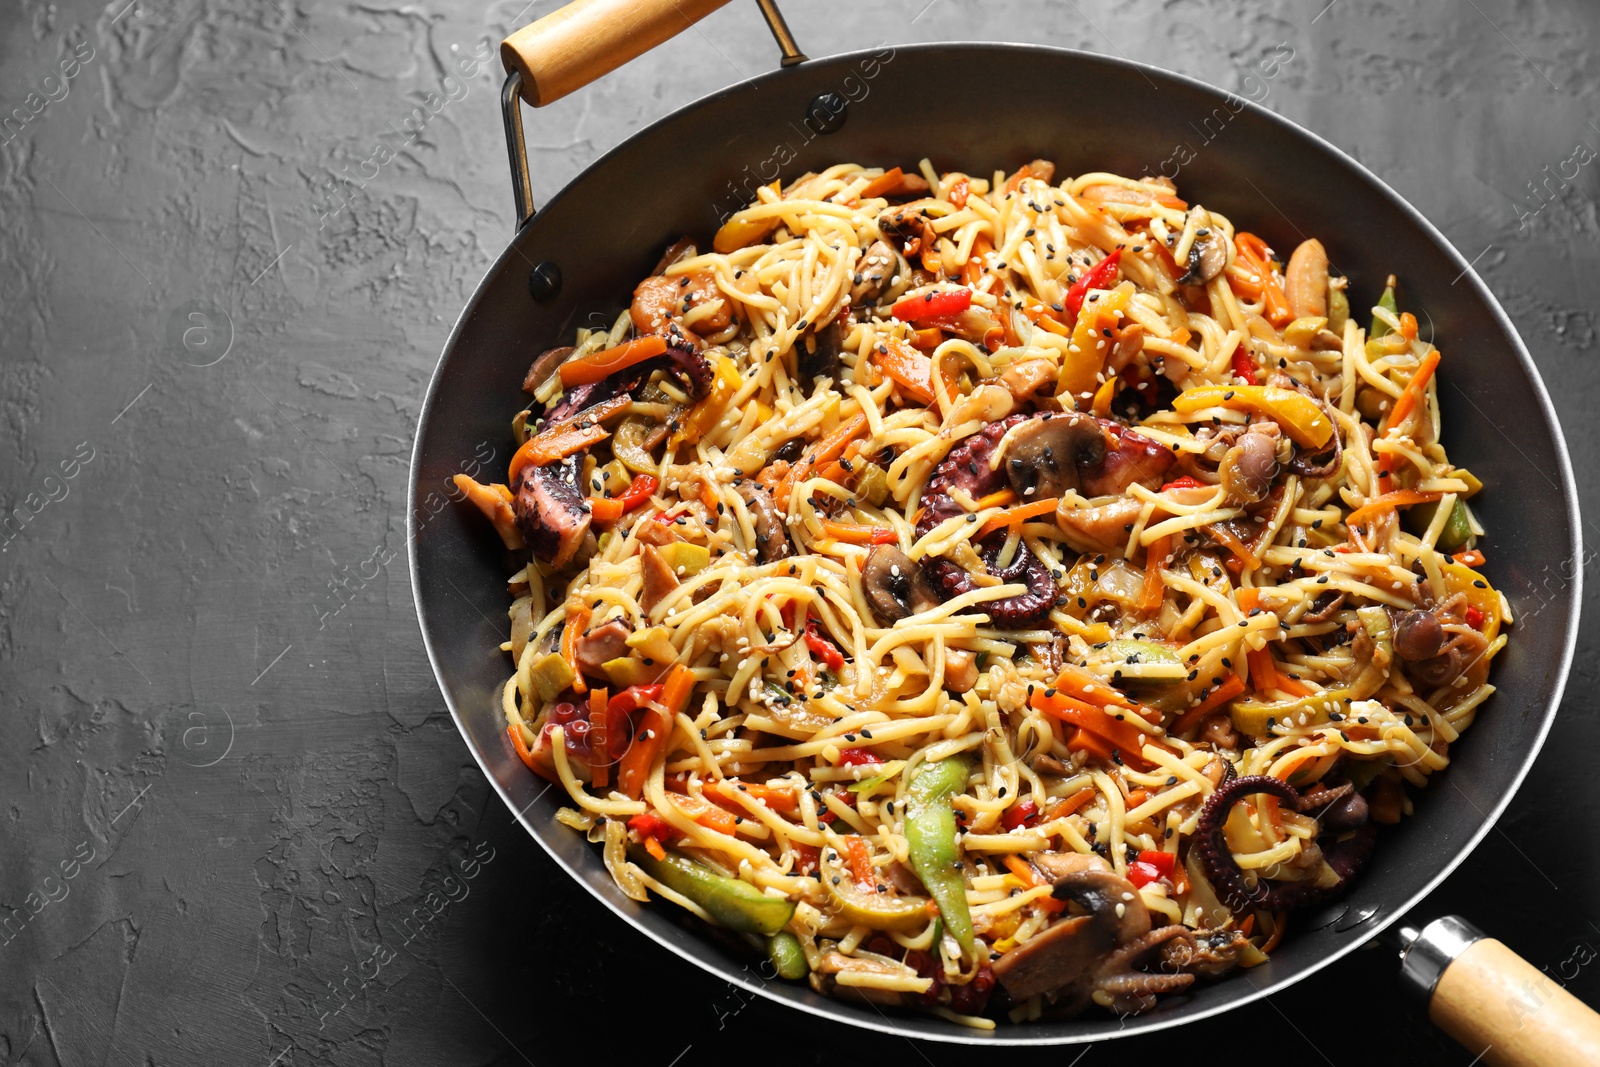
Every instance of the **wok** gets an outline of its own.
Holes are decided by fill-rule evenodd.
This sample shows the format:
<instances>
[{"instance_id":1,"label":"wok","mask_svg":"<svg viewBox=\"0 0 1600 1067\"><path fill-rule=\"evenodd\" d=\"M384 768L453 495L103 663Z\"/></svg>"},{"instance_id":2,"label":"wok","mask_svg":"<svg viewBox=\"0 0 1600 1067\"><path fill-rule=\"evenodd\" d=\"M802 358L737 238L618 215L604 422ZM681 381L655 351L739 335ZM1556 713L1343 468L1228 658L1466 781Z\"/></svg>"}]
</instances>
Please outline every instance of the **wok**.
<instances>
[{"instance_id":1,"label":"wok","mask_svg":"<svg viewBox=\"0 0 1600 1067\"><path fill-rule=\"evenodd\" d=\"M749 991L821 1016L908 1037L976 1044L1082 1043L1176 1026L1267 996L1340 958L1399 921L1456 867L1496 821L1528 771L1559 704L1575 640L1581 580L1577 503L1567 453L1547 392L1507 316L1464 259L1406 202L1341 150L1274 113L1180 75L1096 55L1036 45L931 44L805 60L769 0L760 3L785 55L783 67L689 105L610 150L535 214L523 148L520 100L545 105L677 33L727 0L580 0L509 37L501 49L509 74L503 98L520 227L455 324L430 384L417 429L409 490L409 565L424 641L441 689L465 741L504 802L551 857L621 918L668 950ZM1407 302L1449 352L1441 396L1448 450L1487 485L1473 505L1489 531L1487 577L1508 596L1518 620L1492 677L1499 689L1408 820L1383 830L1373 861L1351 891L1333 903L1301 913L1269 963L1127 1019L1098 1015L977 1033L932 1016L894 1015L817 995L803 984L759 981L743 956L667 904L638 905L616 890L595 848L553 818L561 803L510 749L498 698L509 665L497 646L507 637L504 550L481 517L452 501L451 475L503 468L512 447L507 417L523 404L519 384L534 352L561 343L597 312L609 324L668 243L682 233L707 237L763 183L841 161L908 167L926 155L941 169L1010 169L1037 156L1053 160L1064 175L1092 170L1176 175L1186 198L1219 210L1284 249L1317 234L1361 306L1372 303L1389 272L1404 278ZM1588 1059L1600 1045L1596 1016L1509 951L1452 917L1404 933L1404 978L1429 1000L1430 1015L1492 1064Z\"/></svg>"}]
</instances>

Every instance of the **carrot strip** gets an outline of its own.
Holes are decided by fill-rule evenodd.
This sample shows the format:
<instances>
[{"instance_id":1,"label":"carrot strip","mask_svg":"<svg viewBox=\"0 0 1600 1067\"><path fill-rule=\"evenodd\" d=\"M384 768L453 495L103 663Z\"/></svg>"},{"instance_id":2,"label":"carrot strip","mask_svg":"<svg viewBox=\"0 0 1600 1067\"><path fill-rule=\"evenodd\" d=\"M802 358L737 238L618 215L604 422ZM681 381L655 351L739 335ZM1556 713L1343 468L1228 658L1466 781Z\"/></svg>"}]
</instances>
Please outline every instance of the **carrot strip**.
<instances>
[{"instance_id":1,"label":"carrot strip","mask_svg":"<svg viewBox=\"0 0 1600 1067\"><path fill-rule=\"evenodd\" d=\"M1164 584L1161 578L1161 573L1170 551L1171 540L1169 536L1155 538L1147 548L1147 563L1140 603L1141 610L1147 613L1153 613L1159 610L1164 594Z\"/></svg>"},{"instance_id":2,"label":"carrot strip","mask_svg":"<svg viewBox=\"0 0 1600 1067\"><path fill-rule=\"evenodd\" d=\"M1002 859L1004 864L1013 875L1027 887L1032 888L1047 884L1029 863L1016 854L1008 854ZM1036 902L1046 911L1053 914L1065 910L1067 901L1057 899L1053 896L1042 898Z\"/></svg>"},{"instance_id":3,"label":"carrot strip","mask_svg":"<svg viewBox=\"0 0 1600 1067\"><path fill-rule=\"evenodd\" d=\"M1414 407L1418 404L1425 389L1440 361L1440 353L1438 349L1432 349L1424 358L1421 364L1396 401L1385 423L1385 432L1401 424L1411 413Z\"/></svg>"},{"instance_id":4,"label":"carrot strip","mask_svg":"<svg viewBox=\"0 0 1600 1067\"><path fill-rule=\"evenodd\" d=\"M530 770L543 776L549 777L545 771L540 768L531 750L527 745L518 726L510 725L507 730L514 749L519 757Z\"/></svg>"},{"instance_id":5,"label":"carrot strip","mask_svg":"<svg viewBox=\"0 0 1600 1067\"><path fill-rule=\"evenodd\" d=\"M794 487L800 482L810 477L812 472L818 465L830 463L840 457L849 443L867 429L867 418L863 412L846 421L831 435L823 440L783 476L774 495L779 508L786 509Z\"/></svg>"},{"instance_id":6,"label":"carrot strip","mask_svg":"<svg viewBox=\"0 0 1600 1067\"><path fill-rule=\"evenodd\" d=\"M1047 691L1036 691L1030 702L1034 708L1095 735L1119 750L1125 763L1136 770L1146 771L1155 766L1143 757L1142 750L1145 744L1160 744L1125 719L1119 720L1100 708L1057 691Z\"/></svg>"},{"instance_id":7,"label":"carrot strip","mask_svg":"<svg viewBox=\"0 0 1600 1067\"><path fill-rule=\"evenodd\" d=\"M659 842L653 837L646 837L644 840L644 846L647 852L654 858L659 861L665 860L666 856L665 850Z\"/></svg>"},{"instance_id":8,"label":"carrot strip","mask_svg":"<svg viewBox=\"0 0 1600 1067\"><path fill-rule=\"evenodd\" d=\"M874 544L891 543L899 539L891 528L844 522L828 519L821 519L821 526L824 533L836 540L853 544Z\"/></svg>"},{"instance_id":9,"label":"carrot strip","mask_svg":"<svg viewBox=\"0 0 1600 1067\"><path fill-rule=\"evenodd\" d=\"M684 794L669 794L669 803L673 804L685 815L695 822L712 830L732 836L736 834L739 825L734 814L707 801L702 797Z\"/></svg>"},{"instance_id":10,"label":"carrot strip","mask_svg":"<svg viewBox=\"0 0 1600 1067\"><path fill-rule=\"evenodd\" d=\"M853 879L858 887L865 890L873 889L876 885L876 878L868 849L864 841L857 835L850 835L845 838L848 863Z\"/></svg>"},{"instance_id":11,"label":"carrot strip","mask_svg":"<svg viewBox=\"0 0 1600 1067\"><path fill-rule=\"evenodd\" d=\"M724 802L736 804L738 795L742 794L758 801L777 812L791 815L799 812L799 798L794 790L780 789L757 783L746 783L730 779L719 779L704 783L702 792L714 802Z\"/></svg>"},{"instance_id":12,"label":"carrot strip","mask_svg":"<svg viewBox=\"0 0 1600 1067\"><path fill-rule=\"evenodd\" d=\"M618 788L631 799L638 799L657 755L671 733L672 718L686 706L694 684L694 676L688 668L680 663L674 665L668 673L661 699L661 706L648 705L633 743L622 758L618 775Z\"/></svg>"},{"instance_id":13,"label":"carrot strip","mask_svg":"<svg viewBox=\"0 0 1600 1067\"><path fill-rule=\"evenodd\" d=\"M1265 316L1272 325L1280 328L1290 322L1293 316L1282 288L1274 278L1271 263L1270 250L1263 239L1256 235L1245 232L1237 234L1235 241L1238 256L1259 279L1260 292L1265 302Z\"/></svg>"},{"instance_id":14,"label":"carrot strip","mask_svg":"<svg viewBox=\"0 0 1600 1067\"><path fill-rule=\"evenodd\" d=\"M1198 705L1183 713L1172 725L1168 732L1174 736L1182 736L1227 702L1243 693L1246 686L1237 674L1230 674L1227 679L1213 690L1211 694Z\"/></svg>"},{"instance_id":15,"label":"carrot strip","mask_svg":"<svg viewBox=\"0 0 1600 1067\"><path fill-rule=\"evenodd\" d=\"M1086 787L1073 794L1054 803L1046 814L1046 821L1052 821L1072 814L1085 805L1097 792L1093 787Z\"/></svg>"},{"instance_id":16,"label":"carrot strip","mask_svg":"<svg viewBox=\"0 0 1600 1067\"><path fill-rule=\"evenodd\" d=\"M1080 727L1067 742L1067 746L1070 751L1085 751L1106 763L1113 762L1116 750L1108 741Z\"/></svg>"},{"instance_id":17,"label":"carrot strip","mask_svg":"<svg viewBox=\"0 0 1600 1067\"><path fill-rule=\"evenodd\" d=\"M610 734L607 710L608 700L608 688L592 688L589 695L589 710L591 761L591 785L596 788L603 788L609 785L610 763Z\"/></svg>"},{"instance_id":18,"label":"carrot strip","mask_svg":"<svg viewBox=\"0 0 1600 1067\"><path fill-rule=\"evenodd\" d=\"M566 626L561 637L561 655L575 674L571 687L576 694L583 695L588 688L578 662L576 651L576 642L592 616L592 609L581 606L575 608L569 605L567 612Z\"/></svg>"},{"instance_id":19,"label":"carrot strip","mask_svg":"<svg viewBox=\"0 0 1600 1067\"><path fill-rule=\"evenodd\" d=\"M1351 527L1363 524L1370 518L1382 512L1420 503L1435 501L1441 498L1442 493L1435 491L1425 492L1408 489L1403 489L1381 494L1350 513L1345 520L1346 527Z\"/></svg>"},{"instance_id":20,"label":"carrot strip","mask_svg":"<svg viewBox=\"0 0 1600 1067\"><path fill-rule=\"evenodd\" d=\"M1006 527L1013 527L1031 518L1054 512L1058 504L1058 498L1051 498L1009 508L991 517L980 528L974 539L979 539L996 530Z\"/></svg>"},{"instance_id":21,"label":"carrot strip","mask_svg":"<svg viewBox=\"0 0 1600 1067\"><path fill-rule=\"evenodd\" d=\"M1264 955L1268 954L1276 948L1281 941L1287 925L1287 914L1282 912L1274 912L1274 928L1272 933L1265 941L1259 949Z\"/></svg>"},{"instance_id":22,"label":"carrot strip","mask_svg":"<svg viewBox=\"0 0 1600 1067\"><path fill-rule=\"evenodd\" d=\"M883 341L880 348L873 349L871 358L889 378L898 384L910 399L922 405L932 404L934 397L932 389L932 363L930 358L895 338L890 337Z\"/></svg>"},{"instance_id":23,"label":"carrot strip","mask_svg":"<svg viewBox=\"0 0 1600 1067\"><path fill-rule=\"evenodd\" d=\"M1016 498L1014 491L1009 488L1005 488L984 496L975 501L976 507L979 510L1000 506L1007 506L1015 502Z\"/></svg>"}]
</instances>

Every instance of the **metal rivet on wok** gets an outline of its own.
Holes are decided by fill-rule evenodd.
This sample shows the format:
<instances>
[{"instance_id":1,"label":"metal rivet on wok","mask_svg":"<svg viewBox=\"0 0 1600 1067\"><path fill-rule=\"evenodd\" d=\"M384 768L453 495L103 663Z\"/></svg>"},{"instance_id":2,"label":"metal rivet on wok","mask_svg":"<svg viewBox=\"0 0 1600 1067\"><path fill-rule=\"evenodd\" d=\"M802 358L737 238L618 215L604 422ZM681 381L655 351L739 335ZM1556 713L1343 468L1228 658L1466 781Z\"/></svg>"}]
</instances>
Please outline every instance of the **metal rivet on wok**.
<instances>
[{"instance_id":1,"label":"metal rivet on wok","mask_svg":"<svg viewBox=\"0 0 1600 1067\"><path fill-rule=\"evenodd\" d=\"M546 260L534 265L529 276L529 292L536 301L542 303L554 298L560 291L562 284L562 275L559 267L554 261Z\"/></svg>"},{"instance_id":2,"label":"metal rivet on wok","mask_svg":"<svg viewBox=\"0 0 1600 1067\"><path fill-rule=\"evenodd\" d=\"M846 120L847 100L837 92L829 91L816 96L807 108L806 115L807 125L821 134L830 134L842 128Z\"/></svg>"}]
</instances>

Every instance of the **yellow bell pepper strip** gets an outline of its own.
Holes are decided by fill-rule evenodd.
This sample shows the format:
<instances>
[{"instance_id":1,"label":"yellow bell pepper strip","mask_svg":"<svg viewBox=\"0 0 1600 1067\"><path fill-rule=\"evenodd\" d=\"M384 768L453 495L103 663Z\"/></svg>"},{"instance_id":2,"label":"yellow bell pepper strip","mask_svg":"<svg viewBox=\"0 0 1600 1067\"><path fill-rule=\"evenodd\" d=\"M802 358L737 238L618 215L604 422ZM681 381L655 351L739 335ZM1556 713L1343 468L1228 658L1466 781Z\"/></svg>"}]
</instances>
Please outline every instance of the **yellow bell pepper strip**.
<instances>
[{"instance_id":1,"label":"yellow bell pepper strip","mask_svg":"<svg viewBox=\"0 0 1600 1067\"><path fill-rule=\"evenodd\" d=\"M589 498L592 520L602 522L616 521L628 512L648 501L658 487L658 480L650 475L637 475L623 494L617 497L605 498Z\"/></svg>"},{"instance_id":2,"label":"yellow bell pepper strip","mask_svg":"<svg viewBox=\"0 0 1600 1067\"><path fill-rule=\"evenodd\" d=\"M1091 413L1099 417L1109 417L1111 410L1111 404L1121 381L1120 377L1114 376L1107 379L1095 392L1091 405Z\"/></svg>"},{"instance_id":3,"label":"yellow bell pepper strip","mask_svg":"<svg viewBox=\"0 0 1600 1067\"><path fill-rule=\"evenodd\" d=\"M1133 284L1125 281L1113 290L1100 292L1094 299L1086 301L1076 320L1058 379L1057 393L1082 394L1095 392L1099 386L1098 378L1112 342L1103 332L1116 327L1134 292Z\"/></svg>"},{"instance_id":4,"label":"yellow bell pepper strip","mask_svg":"<svg viewBox=\"0 0 1600 1067\"><path fill-rule=\"evenodd\" d=\"M778 215L759 218L741 218L737 214L720 227L713 238L713 250L722 254L727 254L748 246L764 238L779 226L783 219ZM772 181L766 188L781 196L781 179Z\"/></svg>"},{"instance_id":5,"label":"yellow bell pepper strip","mask_svg":"<svg viewBox=\"0 0 1600 1067\"><path fill-rule=\"evenodd\" d=\"M1252 411L1276 421L1288 436L1302 447L1320 449L1327 445L1334 432L1334 427L1317 403L1303 393L1278 386L1217 386L1193 387L1178 395L1171 403L1175 411L1186 413L1216 406Z\"/></svg>"},{"instance_id":6,"label":"yellow bell pepper strip","mask_svg":"<svg viewBox=\"0 0 1600 1067\"><path fill-rule=\"evenodd\" d=\"M1436 501L1443 495L1436 491L1428 492L1406 489L1381 494L1348 514L1345 520L1346 527L1362 525L1384 512L1411 505Z\"/></svg>"},{"instance_id":7,"label":"yellow bell pepper strip","mask_svg":"<svg viewBox=\"0 0 1600 1067\"><path fill-rule=\"evenodd\" d=\"M883 340L872 352L871 357L885 375L898 384L908 397L916 403L926 405L933 403L931 359L898 339L890 337Z\"/></svg>"},{"instance_id":8,"label":"yellow bell pepper strip","mask_svg":"<svg viewBox=\"0 0 1600 1067\"><path fill-rule=\"evenodd\" d=\"M681 418L670 439L669 448L675 448L681 444L694 444L718 424L742 381L737 364L728 356L718 356L715 363L713 380L709 392Z\"/></svg>"},{"instance_id":9,"label":"yellow bell pepper strip","mask_svg":"<svg viewBox=\"0 0 1600 1067\"><path fill-rule=\"evenodd\" d=\"M1273 262L1270 250L1263 239L1256 235L1246 232L1237 234L1235 242L1238 258L1259 280L1259 294L1265 301L1265 316L1272 325L1280 329L1291 321L1294 316L1288 305L1285 293L1274 277ZM1236 290L1245 286L1238 279L1234 278Z\"/></svg>"},{"instance_id":10,"label":"yellow bell pepper strip","mask_svg":"<svg viewBox=\"0 0 1600 1067\"><path fill-rule=\"evenodd\" d=\"M1483 577L1469 567L1453 562L1444 564L1441 568L1447 590L1451 594L1462 593L1469 604L1469 610L1475 610L1483 616L1482 625L1477 627L1491 643L1499 632L1503 619L1499 594Z\"/></svg>"},{"instance_id":11,"label":"yellow bell pepper strip","mask_svg":"<svg viewBox=\"0 0 1600 1067\"><path fill-rule=\"evenodd\" d=\"M452 478L456 488L488 518L508 549L515 550L525 547L525 541L515 522L515 516L512 506L512 495L507 486L497 483L484 485L464 474L457 474Z\"/></svg>"},{"instance_id":12,"label":"yellow bell pepper strip","mask_svg":"<svg viewBox=\"0 0 1600 1067\"><path fill-rule=\"evenodd\" d=\"M659 860L637 845L628 849L629 858L649 875L699 906L721 925L738 933L774 935L785 928L793 916L796 904L784 898L769 896L751 883L718 874L709 867L673 852Z\"/></svg>"},{"instance_id":13,"label":"yellow bell pepper strip","mask_svg":"<svg viewBox=\"0 0 1600 1067\"><path fill-rule=\"evenodd\" d=\"M923 764L907 787L904 830L913 869L936 903L946 929L957 941L968 959L975 955L975 932L966 896L965 876L958 866L959 851L956 839L956 820L950 797L965 789L970 767L964 756L958 755Z\"/></svg>"},{"instance_id":14,"label":"yellow bell pepper strip","mask_svg":"<svg viewBox=\"0 0 1600 1067\"><path fill-rule=\"evenodd\" d=\"M694 685L694 675L680 662L672 667L664 683L660 706L648 706L635 734L634 742L623 756L618 775L618 788L631 799L639 799L656 756L671 732L674 717L686 707Z\"/></svg>"},{"instance_id":15,"label":"yellow bell pepper strip","mask_svg":"<svg viewBox=\"0 0 1600 1067\"><path fill-rule=\"evenodd\" d=\"M600 350L561 364L558 374L564 387L598 382L621 370L665 353L667 345L665 337L653 334L640 337L609 349Z\"/></svg>"}]
</instances>

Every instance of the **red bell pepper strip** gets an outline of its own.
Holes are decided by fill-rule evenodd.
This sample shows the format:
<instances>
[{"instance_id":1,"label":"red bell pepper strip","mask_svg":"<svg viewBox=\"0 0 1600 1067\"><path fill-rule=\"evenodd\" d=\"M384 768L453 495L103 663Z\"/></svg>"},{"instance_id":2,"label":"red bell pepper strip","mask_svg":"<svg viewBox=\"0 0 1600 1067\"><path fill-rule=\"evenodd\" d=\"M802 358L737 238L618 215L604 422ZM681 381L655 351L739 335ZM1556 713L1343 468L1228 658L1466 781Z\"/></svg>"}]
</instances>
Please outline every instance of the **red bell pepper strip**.
<instances>
[{"instance_id":1,"label":"red bell pepper strip","mask_svg":"<svg viewBox=\"0 0 1600 1067\"><path fill-rule=\"evenodd\" d=\"M1166 483L1161 486L1160 492L1176 489L1199 488L1205 485L1191 476L1185 475Z\"/></svg>"},{"instance_id":2,"label":"red bell pepper strip","mask_svg":"<svg viewBox=\"0 0 1600 1067\"><path fill-rule=\"evenodd\" d=\"M1142 850L1137 858L1138 862L1144 863L1156 869L1161 877L1171 877L1175 869L1175 855L1169 852L1154 850Z\"/></svg>"},{"instance_id":3,"label":"red bell pepper strip","mask_svg":"<svg viewBox=\"0 0 1600 1067\"><path fill-rule=\"evenodd\" d=\"M1002 815L1002 826L1009 831L1022 826L1033 826L1038 820L1038 805L1032 796L1024 798L1019 802L1006 810Z\"/></svg>"},{"instance_id":4,"label":"red bell pepper strip","mask_svg":"<svg viewBox=\"0 0 1600 1067\"><path fill-rule=\"evenodd\" d=\"M1257 380L1256 374L1257 366L1246 348L1241 344L1235 348L1232 357L1232 363L1233 373L1251 384L1256 384Z\"/></svg>"},{"instance_id":5,"label":"red bell pepper strip","mask_svg":"<svg viewBox=\"0 0 1600 1067\"><path fill-rule=\"evenodd\" d=\"M1129 864L1127 871L1127 880L1137 888L1141 888L1148 883L1156 881L1161 877L1160 872L1152 865L1141 860Z\"/></svg>"},{"instance_id":6,"label":"red bell pepper strip","mask_svg":"<svg viewBox=\"0 0 1600 1067\"><path fill-rule=\"evenodd\" d=\"M1468 606L1465 611L1465 620L1469 626L1476 630L1481 630L1485 619L1484 613L1480 610L1474 607Z\"/></svg>"},{"instance_id":7,"label":"red bell pepper strip","mask_svg":"<svg viewBox=\"0 0 1600 1067\"><path fill-rule=\"evenodd\" d=\"M838 764L848 766L859 766L880 765L883 761L879 756L869 750L858 748L848 748L840 751Z\"/></svg>"},{"instance_id":8,"label":"red bell pepper strip","mask_svg":"<svg viewBox=\"0 0 1600 1067\"><path fill-rule=\"evenodd\" d=\"M610 498L590 498L589 502L593 519L600 522L615 521L628 512L648 501L659 486L658 480L651 475L643 474L637 476L621 496Z\"/></svg>"},{"instance_id":9,"label":"red bell pepper strip","mask_svg":"<svg viewBox=\"0 0 1600 1067\"><path fill-rule=\"evenodd\" d=\"M1087 295L1091 290L1110 288L1109 283L1116 273L1122 253L1122 249L1116 249L1080 277L1068 290L1063 300L1063 306L1071 321L1075 323Z\"/></svg>"},{"instance_id":10,"label":"red bell pepper strip","mask_svg":"<svg viewBox=\"0 0 1600 1067\"><path fill-rule=\"evenodd\" d=\"M894 317L903 321L914 322L926 319L960 314L970 306L972 301L972 291L966 287L951 290L931 291L918 295L904 297L892 306L891 312Z\"/></svg>"},{"instance_id":11,"label":"red bell pepper strip","mask_svg":"<svg viewBox=\"0 0 1600 1067\"><path fill-rule=\"evenodd\" d=\"M805 635L806 644L811 653L820 659L836 674L841 670L844 664L844 658L838 647L831 641L821 635L817 619L813 616L807 619Z\"/></svg>"}]
</instances>

